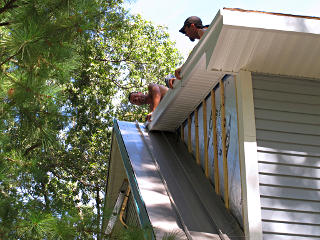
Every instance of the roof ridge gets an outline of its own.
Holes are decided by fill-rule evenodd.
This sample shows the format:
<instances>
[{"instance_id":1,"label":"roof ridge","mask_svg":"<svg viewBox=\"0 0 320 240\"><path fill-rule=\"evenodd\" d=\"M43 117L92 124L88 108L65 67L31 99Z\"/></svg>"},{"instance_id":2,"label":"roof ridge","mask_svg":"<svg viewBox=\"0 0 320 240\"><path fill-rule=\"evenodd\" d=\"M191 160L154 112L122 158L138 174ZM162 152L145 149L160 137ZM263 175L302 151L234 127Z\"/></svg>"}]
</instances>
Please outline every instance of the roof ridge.
<instances>
[{"instance_id":1,"label":"roof ridge","mask_svg":"<svg viewBox=\"0 0 320 240\"><path fill-rule=\"evenodd\" d=\"M260 13L272 15L282 16L286 16L299 18L310 19L320 20L320 17L309 16L299 15L290 14L280 13L268 12L264 11L252 10L247 10L239 8L227 8L225 7L222 9L227 10L234 11L245 12Z\"/></svg>"}]
</instances>

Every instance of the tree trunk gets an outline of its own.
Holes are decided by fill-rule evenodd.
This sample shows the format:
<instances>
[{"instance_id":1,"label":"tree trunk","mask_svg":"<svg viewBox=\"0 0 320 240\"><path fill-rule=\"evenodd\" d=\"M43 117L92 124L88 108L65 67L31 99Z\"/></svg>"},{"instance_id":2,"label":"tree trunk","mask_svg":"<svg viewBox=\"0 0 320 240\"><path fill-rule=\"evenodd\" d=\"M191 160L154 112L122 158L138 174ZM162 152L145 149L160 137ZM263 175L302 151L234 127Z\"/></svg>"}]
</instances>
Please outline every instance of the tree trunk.
<instances>
[{"instance_id":1,"label":"tree trunk","mask_svg":"<svg viewBox=\"0 0 320 240\"><path fill-rule=\"evenodd\" d=\"M97 216L97 240L100 240L101 238L101 231L100 227L101 217L100 209L101 201L99 194L100 193L99 188L97 185L96 190L96 200Z\"/></svg>"}]
</instances>

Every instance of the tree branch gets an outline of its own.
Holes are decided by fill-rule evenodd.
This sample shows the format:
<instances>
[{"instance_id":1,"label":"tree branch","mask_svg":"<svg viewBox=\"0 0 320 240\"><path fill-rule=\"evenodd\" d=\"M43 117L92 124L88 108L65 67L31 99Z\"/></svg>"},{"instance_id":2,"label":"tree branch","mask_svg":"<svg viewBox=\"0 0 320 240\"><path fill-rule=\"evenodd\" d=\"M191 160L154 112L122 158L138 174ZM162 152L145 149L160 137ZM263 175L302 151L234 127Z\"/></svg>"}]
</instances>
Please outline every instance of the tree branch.
<instances>
[{"instance_id":1,"label":"tree branch","mask_svg":"<svg viewBox=\"0 0 320 240\"><path fill-rule=\"evenodd\" d=\"M18 7L19 6L15 5L12 4L18 0L11 0L7 2L4 7L0 8L0 14L1 14L9 10L10 9Z\"/></svg>"},{"instance_id":2,"label":"tree branch","mask_svg":"<svg viewBox=\"0 0 320 240\"><path fill-rule=\"evenodd\" d=\"M11 22L2 22L1 24L0 22L0 26L6 26L11 24Z\"/></svg>"},{"instance_id":3,"label":"tree branch","mask_svg":"<svg viewBox=\"0 0 320 240\"><path fill-rule=\"evenodd\" d=\"M128 62L136 64L145 65L150 63L139 62L131 60L126 58L127 59L113 60L109 59L95 58L94 60L106 62L118 63L123 62Z\"/></svg>"},{"instance_id":4,"label":"tree branch","mask_svg":"<svg viewBox=\"0 0 320 240\"><path fill-rule=\"evenodd\" d=\"M46 98L51 99L51 98L55 100L60 101L60 100L54 97L48 95L40 94L39 94L35 92L30 88L18 82L11 76L6 72L2 70L2 71L6 76L10 78L12 82L26 89L26 92L32 92L35 96L42 97L43 100L44 96Z\"/></svg>"},{"instance_id":5,"label":"tree branch","mask_svg":"<svg viewBox=\"0 0 320 240\"><path fill-rule=\"evenodd\" d=\"M46 208L47 212L48 211L50 210L49 206L50 202L48 195L47 189L46 185L42 182L40 183L42 187L42 194L43 192Z\"/></svg>"},{"instance_id":6,"label":"tree branch","mask_svg":"<svg viewBox=\"0 0 320 240\"><path fill-rule=\"evenodd\" d=\"M67 170L69 169L64 169L66 172L74 178L77 179L75 180L82 184L86 187L91 187L89 188L93 187L93 185L89 183L84 181L77 176L75 175L70 171ZM63 179L65 178L52 169L50 171L53 175L59 179Z\"/></svg>"},{"instance_id":7,"label":"tree branch","mask_svg":"<svg viewBox=\"0 0 320 240\"><path fill-rule=\"evenodd\" d=\"M26 149L25 154L24 152L24 156L25 156L31 151L36 148L41 146L41 142L40 144L39 142Z\"/></svg>"},{"instance_id":8,"label":"tree branch","mask_svg":"<svg viewBox=\"0 0 320 240\"><path fill-rule=\"evenodd\" d=\"M110 79L116 86L120 88L125 90L129 90L131 88L129 87L125 87L121 85L116 81L112 79Z\"/></svg>"},{"instance_id":9,"label":"tree branch","mask_svg":"<svg viewBox=\"0 0 320 240\"><path fill-rule=\"evenodd\" d=\"M14 57L19 54L20 51L19 51L13 55L9 57L4 61L0 64L0 67L4 64L9 61Z\"/></svg>"}]
</instances>

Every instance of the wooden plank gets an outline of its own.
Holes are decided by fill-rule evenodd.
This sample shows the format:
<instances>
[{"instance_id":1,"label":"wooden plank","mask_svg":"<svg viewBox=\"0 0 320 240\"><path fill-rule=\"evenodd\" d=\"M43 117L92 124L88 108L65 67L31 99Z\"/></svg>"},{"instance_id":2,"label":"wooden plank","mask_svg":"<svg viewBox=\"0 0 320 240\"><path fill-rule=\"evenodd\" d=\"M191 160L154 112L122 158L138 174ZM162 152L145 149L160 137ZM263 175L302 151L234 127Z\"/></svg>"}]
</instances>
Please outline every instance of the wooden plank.
<instances>
[{"instance_id":1,"label":"wooden plank","mask_svg":"<svg viewBox=\"0 0 320 240\"><path fill-rule=\"evenodd\" d=\"M267 184L281 186L287 186L294 187L307 188L320 190L320 179L310 179L293 177L272 175L260 174L259 177L260 184Z\"/></svg>"},{"instance_id":2,"label":"wooden plank","mask_svg":"<svg viewBox=\"0 0 320 240\"><path fill-rule=\"evenodd\" d=\"M280 210L272 208L268 209L264 208L262 208L262 212L263 220L281 221L290 222L312 224L319 224L319 229L320 227L320 212L316 213L316 212L296 211L292 211Z\"/></svg>"},{"instance_id":3,"label":"wooden plank","mask_svg":"<svg viewBox=\"0 0 320 240\"><path fill-rule=\"evenodd\" d=\"M288 102L300 103L305 104L309 104L313 105L320 104L320 96L308 95L299 94L295 93L291 93L277 92L277 88L276 90L271 90L257 89L255 90L254 91L254 97L256 98L268 100L272 100Z\"/></svg>"},{"instance_id":4,"label":"wooden plank","mask_svg":"<svg viewBox=\"0 0 320 240\"><path fill-rule=\"evenodd\" d=\"M294 103L284 102L275 101L260 99L256 97L255 99L254 97L254 104L256 108L264 109L269 110L276 110L285 112L300 113L308 114L313 115L320 117L320 105L310 105L298 103Z\"/></svg>"},{"instance_id":5,"label":"wooden plank","mask_svg":"<svg viewBox=\"0 0 320 240\"><path fill-rule=\"evenodd\" d=\"M282 165L278 164L262 163L260 161L259 166L259 172L272 174L287 175L301 177L312 178L316 178L320 180L320 169L318 168L314 168L298 166Z\"/></svg>"},{"instance_id":6,"label":"wooden plank","mask_svg":"<svg viewBox=\"0 0 320 240\"><path fill-rule=\"evenodd\" d=\"M295 123L312 124L318 127L320 127L319 119L319 115L312 115L299 113L285 112L271 109L269 110L256 107L255 108L255 117L258 119L265 119L279 121L285 121Z\"/></svg>"},{"instance_id":7,"label":"wooden plank","mask_svg":"<svg viewBox=\"0 0 320 240\"><path fill-rule=\"evenodd\" d=\"M208 179L209 177L209 171L208 154L208 140L207 123L207 114L206 101L205 98L202 102L203 114L203 128L204 152L204 162L205 174Z\"/></svg>"},{"instance_id":8,"label":"wooden plank","mask_svg":"<svg viewBox=\"0 0 320 240\"><path fill-rule=\"evenodd\" d=\"M299 165L309 167L311 167L320 168L320 157L296 156L298 155L283 154L274 152L263 152L259 151L258 154L258 161L261 161L273 163L279 163L284 164Z\"/></svg>"},{"instance_id":9,"label":"wooden plank","mask_svg":"<svg viewBox=\"0 0 320 240\"><path fill-rule=\"evenodd\" d=\"M281 234L293 234L298 235L296 236L288 236L287 240L291 239L300 240L297 236L301 235L306 237L306 236L310 237L310 240L314 237L320 237L320 227L318 226L307 225L303 224L304 225L298 224L291 224L275 222L267 222L263 221L262 225L263 231L276 233ZM273 239L277 239L276 237Z\"/></svg>"},{"instance_id":10,"label":"wooden plank","mask_svg":"<svg viewBox=\"0 0 320 240\"><path fill-rule=\"evenodd\" d=\"M199 132L198 115L198 109L196 108L194 113L195 115L195 131L196 147L196 161L199 166L200 164L200 158L199 141Z\"/></svg>"},{"instance_id":11,"label":"wooden plank","mask_svg":"<svg viewBox=\"0 0 320 240\"><path fill-rule=\"evenodd\" d=\"M314 125L303 123L294 123L286 121L277 121L273 120L257 119L256 117L256 128L260 130L264 130L279 131L291 133L306 134L320 136L320 125Z\"/></svg>"},{"instance_id":12,"label":"wooden plank","mask_svg":"<svg viewBox=\"0 0 320 240\"><path fill-rule=\"evenodd\" d=\"M320 156L319 147L311 146L305 146L292 144L288 143L284 143L272 141L267 141L259 139L257 139L258 145L258 151L264 151L281 153L294 154L300 155L303 156L314 156L318 157Z\"/></svg>"},{"instance_id":13,"label":"wooden plank","mask_svg":"<svg viewBox=\"0 0 320 240\"><path fill-rule=\"evenodd\" d=\"M314 85L316 86L310 86L306 85L296 84L288 83L290 84L285 83L265 81L261 81L256 79L253 82L253 88L255 89L259 89L270 90L275 91L273 90L280 91L286 93L292 93L309 95L318 96L320 95L319 91L316 90L320 88L319 84Z\"/></svg>"},{"instance_id":14,"label":"wooden plank","mask_svg":"<svg viewBox=\"0 0 320 240\"><path fill-rule=\"evenodd\" d=\"M191 154L192 153L192 149L191 134L191 126L192 122L191 119L191 115L189 115L188 118L188 150Z\"/></svg>"},{"instance_id":15,"label":"wooden plank","mask_svg":"<svg viewBox=\"0 0 320 240\"><path fill-rule=\"evenodd\" d=\"M222 80L220 80L220 85L219 83L220 88L221 104L221 127L222 133L221 131L222 139L222 147L223 165L223 169L224 177L223 175L224 181L224 195L225 205L228 210L229 208L229 195L228 176L228 165L226 147L226 127L225 112L225 108L224 89L224 84Z\"/></svg>"},{"instance_id":16,"label":"wooden plank","mask_svg":"<svg viewBox=\"0 0 320 240\"><path fill-rule=\"evenodd\" d=\"M311 211L320 212L320 201L308 201L308 202L304 200L286 199L265 197L261 197L261 206L266 208L285 209L289 209L299 211Z\"/></svg>"},{"instance_id":17,"label":"wooden plank","mask_svg":"<svg viewBox=\"0 0 320 240\"><path fill-rule=\"evenodd\" d=\"M213 137L212 142L213 140L214 159L214 179L215 189L216 193L220 195L219 179L219 175L218 156L217 137L217 133L216 114L216 108L215 95L215 91L214 88L211 92L212 117L213 129Z\"/></svg>"},{"instance_id":18,"label":"wooden plank","mask_svg":"<svg viewBox=\"0 0 320 240\"><path fill-rule=\"evenodd\" d=\"M296 134L281 132L262 130L258 130L257 128L257 139L267 140L274 141L278 142L289 143L306 146L306 145L311 146L320 146L320 136L303 134Z\"/></svg>"},{"instance_id":19,"label":"wooden plank","mask_svg":"<svg viewBox=\"0 0 320 240\"><path fill-rule=\"evenodd\" d=\"M283 187L268 186L260 185L260 194L264 196L274 197L289 198L299 199L304 200L302 199L309 200L318 201L320 198L320 191L317 191L305 189L299 189Z\"/></svg>"},{"instance_id":20,"label":"wooden plank","mask_svg":"<svg viewBox=\"0 0 320 240\"><path fill-rule=\"evenodd\" d=\"M181 139L184 143L184 123L182 123L180 128L180 132L181 136L180 134L181 138Z\"/></svg>"}]
</instances>

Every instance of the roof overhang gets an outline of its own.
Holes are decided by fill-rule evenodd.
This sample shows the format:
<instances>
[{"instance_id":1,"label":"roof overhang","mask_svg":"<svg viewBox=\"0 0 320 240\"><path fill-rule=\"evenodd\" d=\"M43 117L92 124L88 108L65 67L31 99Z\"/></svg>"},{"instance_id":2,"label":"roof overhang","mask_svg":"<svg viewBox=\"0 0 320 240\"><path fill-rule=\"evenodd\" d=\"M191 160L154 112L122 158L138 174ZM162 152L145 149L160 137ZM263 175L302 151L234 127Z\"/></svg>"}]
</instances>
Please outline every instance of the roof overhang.
<instances>
[{"instance_id":1,"label":"roof overhang","mask_svg":"<svg viewBox=\"0 0 320 240\"><path fill-rule=\"evenodd\" d=\"M225 74L236 74L241 70L261 73L320 79L320 19L316 17L309 17L234 9L224 9L218 12L205 34L193 50L182 68L183 79L176 82L173 90L170 89L153 114L152 121L148 125L149 130L158 130L175 131L187 117L201 102L209 92Z\"/></svg>"}]
</instances>

